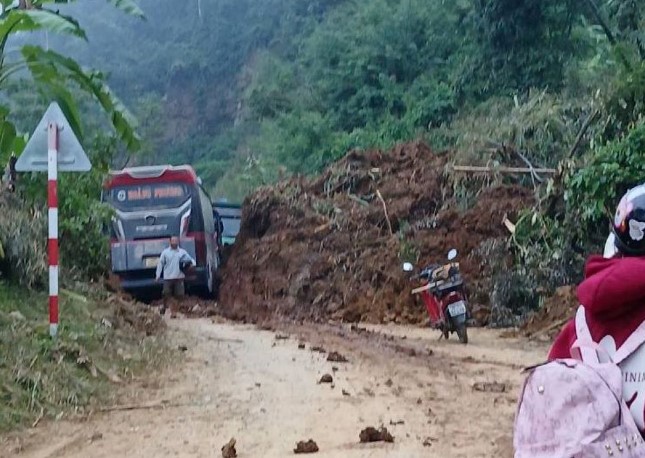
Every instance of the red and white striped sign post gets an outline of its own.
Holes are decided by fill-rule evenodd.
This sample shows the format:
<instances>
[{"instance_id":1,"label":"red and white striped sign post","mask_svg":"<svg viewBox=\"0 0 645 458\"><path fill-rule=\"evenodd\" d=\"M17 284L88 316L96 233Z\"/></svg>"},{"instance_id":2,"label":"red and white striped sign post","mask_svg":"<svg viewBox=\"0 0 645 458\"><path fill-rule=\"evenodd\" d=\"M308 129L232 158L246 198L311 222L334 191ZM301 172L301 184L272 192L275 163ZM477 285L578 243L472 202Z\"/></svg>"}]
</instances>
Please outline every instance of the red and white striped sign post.
<instances>
[{"instance_id":1,"label":"red and white striped sign post","mask_svg":"<svg viewBox=\"0 0 645 458\"><path fill-rule=\"evenodd\" d=\"M54 338L58 335L59 316L59 255L58 232L58 196L57 181L58 171L73 172L85 172L91 170L91 164L68 121L57 103L52 103L47 110L16 163L16 172L47 172L48 176L47 194L48 204L48 247L49 269L49 312L50 334Z\"/></svg>"},{"instance_id":2,"label":"red and white striped sign post","mask_svg":"<svg viewBox=\"0 0 645 458\"><path fill-rule=\"evenodd\" d=\"M48 126L48 240L49 276L49 312L50 336L56 337L58 329L59 317L59 304L58 300L59 286L59 273L58 260L59 256L58 235L58 205L57 186L58 164L58 128L57 124L52 122Z\"/></svg>"}]
</instances>

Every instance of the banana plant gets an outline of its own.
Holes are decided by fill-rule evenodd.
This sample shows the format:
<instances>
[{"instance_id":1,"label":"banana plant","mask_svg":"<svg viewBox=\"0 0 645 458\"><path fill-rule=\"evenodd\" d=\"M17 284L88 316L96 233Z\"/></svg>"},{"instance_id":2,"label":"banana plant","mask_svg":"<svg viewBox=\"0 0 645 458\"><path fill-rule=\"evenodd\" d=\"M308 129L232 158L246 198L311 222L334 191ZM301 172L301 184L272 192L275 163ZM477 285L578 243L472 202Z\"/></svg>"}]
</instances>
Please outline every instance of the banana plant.
<instances>
[{"instance_id":1,"label":"banana plant","mask_svg":"<svg viewBox=\"0 0 645 458\"><path fill-rule=\"evenodd\" d=\"M117 135L132 152L140 148L140 142L135 130L136 122L126 108L110 90L103 75L99 72L85 69L75 60L56 52L34 45L22 45L16 55L8 55L7 44L11 37L17 34L41 31L65 35L87 40L85 31L73 17L63 14L54 8L55 4L69 4L76 0L0 0L0 92L6 89L6 84L12 76L27 71L36 85L58 102L77 135L82 138L82 128L81 117L73 96L73 90L81 90L92 96L109 118ZM16 128L9 120L9 108L0 105L0 158L4 158L12 152L19 154L24 147L26 138L16 132ZM127 14L142 18L144 14L133 0L105 0Z\"/></svg>"}]
</instances>

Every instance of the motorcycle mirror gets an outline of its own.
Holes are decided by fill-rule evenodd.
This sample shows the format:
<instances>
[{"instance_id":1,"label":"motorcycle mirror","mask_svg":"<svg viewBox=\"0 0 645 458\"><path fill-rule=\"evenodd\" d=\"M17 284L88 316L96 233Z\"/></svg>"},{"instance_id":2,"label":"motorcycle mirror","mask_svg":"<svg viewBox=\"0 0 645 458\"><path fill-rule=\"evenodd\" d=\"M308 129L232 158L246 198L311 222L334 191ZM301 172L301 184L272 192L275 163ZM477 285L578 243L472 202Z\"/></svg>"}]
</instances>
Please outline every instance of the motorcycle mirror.
<instances>
[{"instance_id":1,"label":"motorcycle mirror","mask_svg":"<svg viewBox=\"0 0 645 458\"><path fill-rule=\"evenodd\" d=\"M450 261L454 260L457 256L458 253L456 249L451 249L448 254L448 260Z\"/></svg>"},{"instance_id":2,"label":"motorcycle mirror","mask_svg":"<svg viewBox=\"0 0 645 458\"><path fill-rule=\"evenodd\" d=\"M412 272L414 267L413 266L411 263L407 262L406 261L403 265L403 271L408 272Z\"/></svg>"}]
</instances>

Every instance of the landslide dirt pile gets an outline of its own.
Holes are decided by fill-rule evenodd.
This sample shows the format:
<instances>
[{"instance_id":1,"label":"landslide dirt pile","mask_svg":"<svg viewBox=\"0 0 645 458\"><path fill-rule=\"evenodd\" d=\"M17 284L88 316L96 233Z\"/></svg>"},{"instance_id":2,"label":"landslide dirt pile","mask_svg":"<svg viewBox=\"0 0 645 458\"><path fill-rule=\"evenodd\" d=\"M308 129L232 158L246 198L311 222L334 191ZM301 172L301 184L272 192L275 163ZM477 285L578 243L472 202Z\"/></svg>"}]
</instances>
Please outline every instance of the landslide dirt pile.
<instances>
[{"instance_id":1,"label":"landslide dirt pile","mask_svg":"<svg viewBox=\"0 0 645 458\"><path fill-rule=\"evenodd\" d=\"M469 210L459 212L452 196L452 185L446 172L447 154L434 153L425 144L417 142L398 146L388 153L377 151L351 153L315 178L295 178L272 187L263 188L245 201L240 234L222 275L220 307L225 314L234 319L257 321L274 314L300 319L416 323L424 321L427 316L422 306L409 295L412 284L401 270L402 261L420 258L418 265L444 261L449 248L459 249L462 272L477 306L487 306L491 269L479 253L482 243L509 236L501 222L506 214L512 219L518 211L532 203L532 193L525 188L505 186L484 190Z\"/></svg>"},{"instance_id":2,"label":"landslide dirt pile","mask_svg":"<svg viewBox=\"0 0 645 458\"><path fill-rule=\"evenodd\" d=\"M522 332L525 336L539 340L551 341L560 331L564 326L568 320L572 319L579 304L576 293L576 286L564 286L557 289L554 295L548 299L540 309L531 316L521 328Z\"/></svg>"}]
</instances>

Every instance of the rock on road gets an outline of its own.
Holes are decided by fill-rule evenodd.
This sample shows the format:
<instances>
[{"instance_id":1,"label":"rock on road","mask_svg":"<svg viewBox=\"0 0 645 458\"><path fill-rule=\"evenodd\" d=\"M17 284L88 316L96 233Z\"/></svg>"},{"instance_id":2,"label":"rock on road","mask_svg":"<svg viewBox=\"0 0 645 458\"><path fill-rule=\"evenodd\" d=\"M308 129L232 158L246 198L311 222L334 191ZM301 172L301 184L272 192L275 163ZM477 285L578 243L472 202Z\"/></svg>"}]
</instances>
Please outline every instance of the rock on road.
<instances>
[{"instance_id":1,"label":"rock on road","mask_svg":"<svg viewBox=\"0 0 645 458\"><path fill-rule=\"evenodd\" d=\"M324 325L282 326L278 335L249 326L189 319L170 321L169 336L175 346L188 347L173 367L125 389L124 397L147 408L96 414L84 422L62 421L44 424L4 443L15 451L0 451L0 456L37 458L180 457L220 457L222 446L235 437L238 457L268 458L292 456L296 442L313 439L321 450L314 456L330 458L379 457L512 457L511 433L517 395L522 378L521 367L543 361L547 347L515 338L502 338L500 331L469 329L471 342L465 347L453 339L437 341L438 331L400 326L353 327ZM385 426L394 437L394 443L359 444L359 433L368 426ZM314 345L345 355L349 362L327 362L327 354L310 350ZM318 383L324 374L332 375L333 383ZM299 349L300 342L306 342L306 349Z\"/></svg>"}]
</instances>

